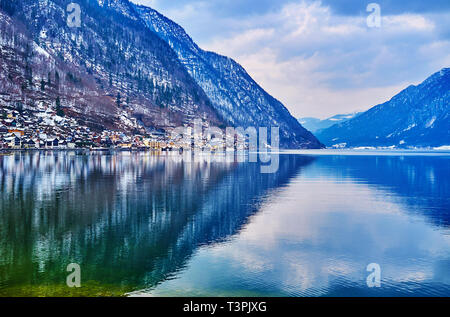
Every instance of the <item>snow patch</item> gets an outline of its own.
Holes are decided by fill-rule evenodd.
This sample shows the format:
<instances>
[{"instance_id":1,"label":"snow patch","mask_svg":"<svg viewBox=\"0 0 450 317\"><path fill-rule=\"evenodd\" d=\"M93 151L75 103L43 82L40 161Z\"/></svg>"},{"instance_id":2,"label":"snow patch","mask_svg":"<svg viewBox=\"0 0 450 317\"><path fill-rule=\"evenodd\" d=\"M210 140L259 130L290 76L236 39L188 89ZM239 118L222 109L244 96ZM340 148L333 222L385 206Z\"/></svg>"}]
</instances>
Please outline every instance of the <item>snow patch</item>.
<instances>
[{"instance_id":1,"label":"snow patch","mask_svg":"<svg viewBox=\"0 0 450 317\"><path fill-rule=\"evenodd\" d=\"M48 58L50 58L50 54L47 52L45 50L35 43L33 43L33 49L39 54L44 56Z\"/></svg>"},{"instance_id":2,"label":"snow patch","mask_svg":"<svg viewBox=\"0 0 450 317\"><path fill-rule=\"evenodd\" d=\"M436 118L435 116L429 120L425 126L426 128L430 128L433 127L435 120L436 122Z\"/></svg>"},{"instance_id":3,"label":"snow patch","mask_svg":"<svg viewBox=\"0 0 450 317\"><path fill-rule=\"evenodd\" d=\"M435 147L432 149L437 150L450 150L450 145L444 145L446 146Z\"/></svg>"},{"instance_id":4,"label":"snow patch","mask_svg":"<svg viewBox=\"0 0 450 317\"><path fill-rule=\"evenodd\" d=\"M364 146L360 147L356 147L352 149L354 150L375 150L376 148L377 147L369 146Z\"/></svg>"},{"instance_id":5,"label":"snow patch","mask_svg":"<svg viewBox=\"0 0 450 317\"><path fill-rule=\"evenodd\" d=\"M341 144L336 144L331 147L337 149L344 148L347 146L347 143L339 143Z\"/></svg>"},{"instance_id":6,"label":"snow patch","mask_svg":"<svg viewBox=\"0 0 450 317\"><path fill-rule=\"evenodd\" d=\"M414 124L409 125L406 129L403 130L403 132L408 131L412 129L418 125L414 123Z\"/></svg>"},{"instance_id":7,"label":"snow patch","mask_svg":"<svg viewBox=\"0 0 450 317\"><path fill-rule=\"evenodd\" d=\"M45 39L47 38L47 30L43 29L44 30L41 30L40 34L40 38Z\"/></svg>"}]
</instances>

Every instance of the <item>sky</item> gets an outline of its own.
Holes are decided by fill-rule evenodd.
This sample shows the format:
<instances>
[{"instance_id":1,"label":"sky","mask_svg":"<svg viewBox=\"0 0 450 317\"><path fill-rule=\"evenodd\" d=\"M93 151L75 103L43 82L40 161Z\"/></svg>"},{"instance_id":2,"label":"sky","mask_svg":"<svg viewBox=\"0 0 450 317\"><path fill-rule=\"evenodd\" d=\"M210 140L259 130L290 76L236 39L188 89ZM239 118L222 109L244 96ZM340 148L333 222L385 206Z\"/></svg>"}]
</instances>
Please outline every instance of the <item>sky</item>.
<instances>
[{"instance_id":1,"label":"sky","mask_svg":"<svg viewBox=\"0 0 450 317\"><path fill-rule=\"evenodd\" d=\"M349 0L161 0L131 0L137 3L150 6L182 26L200 47L236 59L265 90L283 103L295 117L311 117L326 118L334 115L366 110L389 99L411 84L418 84L434 73L445 67L450 67L450 0L411 0L407 1L391 0L375 0L380 10L380 27L373 27L376 12L366 8L373 1Z\"/></svg>"}]
</instances>

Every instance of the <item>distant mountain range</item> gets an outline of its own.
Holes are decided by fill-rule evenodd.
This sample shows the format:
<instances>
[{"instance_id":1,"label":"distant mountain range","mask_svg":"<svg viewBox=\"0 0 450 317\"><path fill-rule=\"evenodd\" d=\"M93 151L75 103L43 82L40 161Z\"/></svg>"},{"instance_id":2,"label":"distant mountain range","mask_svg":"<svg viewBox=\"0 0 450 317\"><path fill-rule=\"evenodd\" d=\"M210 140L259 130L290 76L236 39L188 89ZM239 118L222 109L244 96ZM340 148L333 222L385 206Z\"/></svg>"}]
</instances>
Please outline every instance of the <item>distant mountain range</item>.
<instances>
[{"instance_id":1,"label":"distant mountain range","mask_svg":"<svg viewBox=\"0 0 450 317\"><path fill-rule=\"evenodd\" d=\"M313 133L317 133L321 130L328 128L336 124L344 122L349 120L355 117L362 112L357 112L350 114L339 114L329 118L325 119L320 119L312 117L299 118L298 120L301 125Z\"/></svg>"},{"instance_id":2,"label":"distant mountain range","mask_svg":"<svg viewBox=\"0 0 450 317\"><path fill-rule=\"evenodd\" d=\"M431 76L418 86L411 85L387 102L376 106L367 111L349 120L335 124L328 128L316 132L316 136L329 147L393 147L398 148L421 147L441 147L450 145L450 68L445 68Z\"/></svg>"},{"instance_id":3,"label":"distant mountain range","mask_svg":"<svg viewBox=\"0 0 450 317\"><path fill-rule=\"evenodd\" d=\"M319 148L323 146L312 134L300 125L284 106L256 83L240 65L231 59L199 48L180 26L152 9L134 4L127 0L79 0L75 1L81 7L81 27L77 28L67 26L67 5L74 1L64 0L0 0L0 106L32 110L39 106L55 106L57 97L66 116L74 117L82 124L100 131L105 128L142 133L153 130L166 131L177 126L191 124L196 117L220 127L233 126L280 127L281 148Z\"/></svg>"}]
</instances>

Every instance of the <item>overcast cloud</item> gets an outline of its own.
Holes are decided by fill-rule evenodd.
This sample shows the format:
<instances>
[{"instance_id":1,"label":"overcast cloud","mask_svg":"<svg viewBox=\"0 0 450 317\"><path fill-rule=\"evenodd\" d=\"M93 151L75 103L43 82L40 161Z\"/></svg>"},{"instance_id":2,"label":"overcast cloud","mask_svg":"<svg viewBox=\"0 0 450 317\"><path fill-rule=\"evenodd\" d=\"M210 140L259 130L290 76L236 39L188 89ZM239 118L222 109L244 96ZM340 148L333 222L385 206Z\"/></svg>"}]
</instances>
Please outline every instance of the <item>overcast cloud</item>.
<instances>
[{"instance_id":1,"label":"overcast cloud","mask_svg":"<svg viewBox=\"0 0 450 317\"><path fill-rule=\"evenodd\" d=\"M450 67L450 0L425 1L415 0L407 2L392 0L377 1L381 8L382 21L381 28L369 28L366 21L369 14L365 9L371 1L345 0L332 1L296 0L230 0L226 1L210 0L134 0L135 2L147 5L159 11L181 25L201 47L233 58L242 65L257 82L272 95L282 101L295 117L314 116L324 118L339 113L346 113L365 109L387 100L410 84L417 84L433 73L444 67Z\"/></svg>"}]
</instances>

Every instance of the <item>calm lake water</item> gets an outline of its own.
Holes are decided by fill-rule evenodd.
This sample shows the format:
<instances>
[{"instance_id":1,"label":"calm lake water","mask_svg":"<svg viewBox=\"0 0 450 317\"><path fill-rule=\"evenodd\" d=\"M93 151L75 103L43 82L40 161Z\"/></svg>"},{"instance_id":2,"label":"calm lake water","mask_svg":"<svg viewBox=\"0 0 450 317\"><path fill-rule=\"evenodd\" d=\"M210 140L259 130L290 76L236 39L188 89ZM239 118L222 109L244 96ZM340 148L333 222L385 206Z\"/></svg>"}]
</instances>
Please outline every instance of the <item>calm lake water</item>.
<instances>
[{"instance_id":1,"label":"calm lake water","mask_svg":"<svg viewBox=\"0 0 450 317\"><path fill-rule=\"evenodd\" d=\"M221 158L205 155L193 161L186 155L130 153L80 155L74 152L48 152L16 153L0 156L0 296L68 296L79 295L188 296L450 296L450 153L378 152L369 153L289 152L281 154L277 174L261 174L259 163L249 163L231 154ZM67 267L72 262L81 266L81 289L66 287ZM366 281L370 273L366 269L369 263L379 263L381 270L381 288L368 288Z\"/></svg>"}]
</instances>

